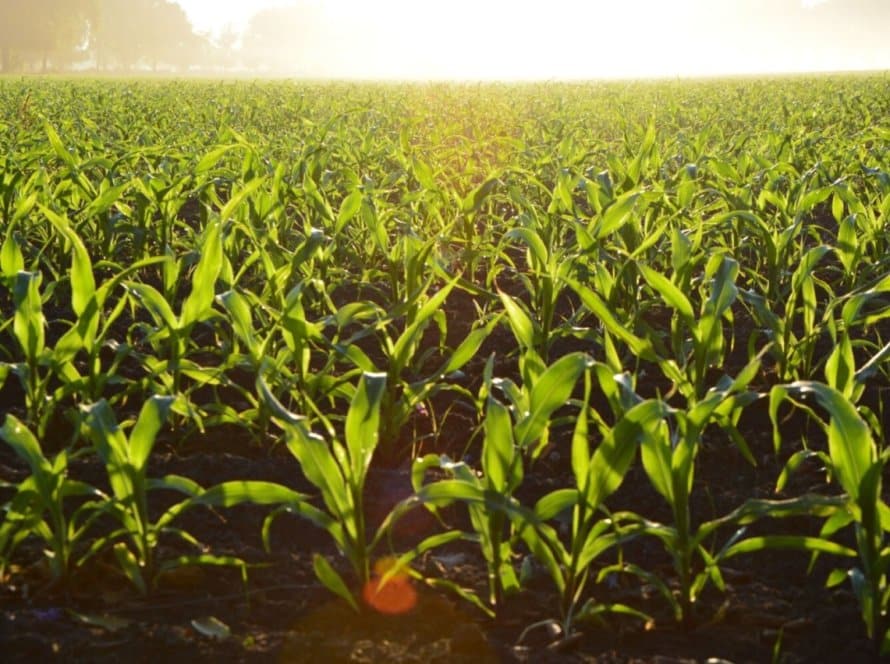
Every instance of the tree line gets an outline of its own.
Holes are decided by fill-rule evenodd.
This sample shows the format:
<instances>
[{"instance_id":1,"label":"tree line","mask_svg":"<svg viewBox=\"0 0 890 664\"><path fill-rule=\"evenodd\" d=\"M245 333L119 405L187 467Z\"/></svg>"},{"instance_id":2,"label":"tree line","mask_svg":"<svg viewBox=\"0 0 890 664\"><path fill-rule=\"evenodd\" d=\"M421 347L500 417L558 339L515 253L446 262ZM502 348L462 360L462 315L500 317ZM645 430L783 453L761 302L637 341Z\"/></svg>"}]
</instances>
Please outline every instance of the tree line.
<instances>
[{"instance_id":1,"label":"tree line","mask_svg":"<svg viewBox=\"0 0 890 664\"><path fill-rule=\"evenodd\" d=\"M306 9L298 6L259 11L242 34L228 28L218 35L196 33L181 5L173 0L0 0L0 72L45 72L66 71L74 68L107 71L215 69L249 68L270 69L282 68L281 55L273 46L286 38L288 45L282 52L290 58L289 68L299 69L298 57L306 48L294 49L295 44L305 46L312 42L305 29L308 24Z\"/></svg>"},{"instance_id":2,"label":"tree line","mask_svg":"<svg viewBox=\"0 0 890 664\"><path fill-rule=\"evenodd\" d=\"M334 26L317 4L297 1L291 6L257 11L242 34L230 28L215 36L196 32L176 0L0 0L0 73L66 71L74 68L104 71L169 70L230 71L240 69L334 76L348 69L341 59L348 50L339 48L346 40L370 62L382 36L357 24L350 29L342 19ZM847 52L886 54L886 34L890 26L890 0L827 0L808 9L802 0L741 0L731 5L702 0L690 2L702 25L709 25L722 35L728 23L738 31L756 33L761 40L783 43L788 50L804 53L817 47L841 64ZM627 0L640 3L641 13L652 7L639 0ZM750 42L753 58L759 46Z\"/></svg>"},{"instance_id":3,"label":"tree line","mask_svg":"<svg viewBox=\"0 0 890 664\"><path fill-rule=\"evenodd\" d=\"M127 69L137 66L156 68L160 66L185 67L197 60L209 45L207 38L195 33L183 9L175 2L168 0L0 0L0 68L3 72L30 71L42 72L64 70L78 64L88 63L99 69Z\"/></svg>"}]
</instances>

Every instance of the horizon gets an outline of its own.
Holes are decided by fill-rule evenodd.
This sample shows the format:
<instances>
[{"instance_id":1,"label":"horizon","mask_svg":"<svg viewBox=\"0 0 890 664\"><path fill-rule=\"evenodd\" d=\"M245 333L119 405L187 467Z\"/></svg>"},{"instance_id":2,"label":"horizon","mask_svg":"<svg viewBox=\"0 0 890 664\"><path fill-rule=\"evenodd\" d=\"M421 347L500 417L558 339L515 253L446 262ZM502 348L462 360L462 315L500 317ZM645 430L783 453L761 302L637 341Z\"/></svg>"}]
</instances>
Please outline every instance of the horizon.
<instances>
[{"instance_id":1,"label":"horizon","mask_svg":"<svg viewBox=\"0 0 890 664\"><path fill-rule=\"evenodd\" d=\"M17 2L0 8L0 42L4 71L112 70L220 74L225 76L367 81L571 81L721 78L735 76L888 71L890 67L890 3L886 0L627 0L619 4L608 0L561 0L514 2L503 0L451 0L450 5L420 4L407 0L255 0L248 2L229 0L50 0L36 12Z\"/></svg>"}]
</instances>

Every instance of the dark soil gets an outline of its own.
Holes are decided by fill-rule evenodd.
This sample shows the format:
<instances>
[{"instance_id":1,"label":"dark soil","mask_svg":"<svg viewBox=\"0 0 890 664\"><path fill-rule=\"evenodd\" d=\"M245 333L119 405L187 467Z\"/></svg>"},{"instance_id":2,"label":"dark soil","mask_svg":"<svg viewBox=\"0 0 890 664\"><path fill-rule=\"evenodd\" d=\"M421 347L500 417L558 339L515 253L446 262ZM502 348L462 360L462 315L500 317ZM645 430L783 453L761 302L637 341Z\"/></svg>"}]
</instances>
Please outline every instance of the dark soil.
<instances>
[{"instance_id":1,"label":"dark soil","mask_svg":"<svg viewBox=\"0 0 890 664\"><path fill-rule=\"evenodd\" d=\"M591 590L600 601L625 603L652 614L653 624L622 616L584 625L580 635L564 644L543 628L531 630L521 645L518 636L531 624L556 615L557 601L547 578L535 576L493 621L460 598L421 586L415 610L398 617L355 611L331 595L315 580L310 556L317 551L339 560L325 533L290 516L281 516L272 527L271 552L263 551L260 529L268 509L245 506L224 510L203 509L184 514L180 524L218 555L235 555L253 564L245 587L236 568L186 568L160 577L157 590L147 598L138 597L118 575L113 561L100 560L81 572L68 589L47 589L39 560L39 551L24 546L13 581L1 590L0 641L6 662L62 661L73 662L155 661L164 656L180 661L529 662L767 662L778 652L778 662L870 661L874 658L852 595L846 586L826 591L823 582L834 561L824 559L808 574L808 556L780 551L733 559L724 572L727 591L706 590L697 609L697 626L688 632L678 628L662 599L651 588L628 579L611 579ZM700 519L725 512L752 496L771 496L781 462L771 454L771 432L765 410L755 406L741 423L760 464L752 468L717 432L705 445L699 459L694 508ZM153 458L150 475L185 474L206 486L230 479L264 479L311 492L292 457L281 446L249 456L203 451L180 457L167 448ZM424 575L448 578L485 596L485 570L478 552L469 543L427 553L416 566ZM382 469L371 474L368 491L370 521L380 520L390 506L411 492L407 472ZM652 518L667 518L667 511L639 468L634 468L612 501L615 508L631 508ZM567 483L566 466L558 442L527 477L520 496L525 502ZM655 541L639 540L628 545L625 556L670 579L670 562ZM440 527L428 514L416 512L402 522L394 537L397 549ZM93 459L73 461L71 474L102 487L104 471ZM0 478L18 481L26 471L5 446L0 451ZM798 475L789 493L825 489L824 477L815 469ZM195 627L212 616L230 628L228 638L207 637ZM780 526L807 533L816 526L803 519ZM161 547L161 556L176 554L176 549ZM463 518L456 512L449 517L459 523Z\"/></svg>"},{"instance_id":2,"label":"dark soil","mask_svg":"<svg viewBox=\"0 0 890 664\"><path fill-rule=\"evenodd\" d=\"M315 580L311 556L321 552L345 574L349 572L326 533L291 515L280 516L271 527L271 551L265 551L260 533L269 508L242 506L225 510L201 508L185 513L177 523L216 555L237 557L251 565L246 586L238 568L190 567L163 574L151 596L141 598L121 576L113 557L95 559L65 588L49 588L40 550L30 542L20 547L10 582L0 586L0 651L5 662L80 662L155 661L166 656L178 661L335 662L647 662L878 662L848 584L826 590L825 579L833 568L847 563L822 556L808 573L809 556L784 550L735 558L723 570L726 592L709 586L699 599L693 628L681 629L661 596L652 587L630 578L612 576L587 590L601 602L626 604L649 614L653 621L614 616L583 625L568 641L540 626L519 639L527 627L558 615L558 599L548 578L538 569L519 596L511 597L494 620L457 596L416 583L419 600L414 611L397 617L354 611ZM692 509L696 523L726 514L750 498L773 498L834 491L817 465L804 465L778 497L773 489L785 461L805 434L811 446L820 444L814 427L799 413L788 419L782 433L789 446L775 456L765 398L745 410L739 427L758 465L751 466L723 432L708 430L697 460ZM169 432L152 457L149 476L184 475L206 487L228 480L266 480L315 495L284 445L265 448L234 426L187 439ZM477 464L480 443L474 409L445 391L431 402L440 425L432 431L427 413L417 413L399 447L408 455L414 436L415 453L442 453ZM484 562L474 545L465 543L427 552L414 566L425 577L447 579L485 598L487 583ZM527 506L548 492L571 485L568 446L571 431L563 426L553 431L551 445L527 474L517 497ZM608 503L612 510L631 510L650 519L670 521L670 512L637 462ZM368 521L379 524L393 505L411 494L409 475L404 466L372 469L366 492ZM515 360L501 352L516 345L506 326L498 326L463 374L461 385L475 393L488 355L497 352L496 375L516 377ZM624 546L623 556L671 583L675 580L669 557L655 539L638 539ZM416 510L399 522L391 540L395 551L402 551L443 527L428 512ZM93 456L71 461L70 475L107 491L106 471ZM818 521L801 518L779 524L757 523L751 532L817 534ZM17 483L27 475L26 468L6 445L0 445L0 480ZM476 318L472 300L458 297L448 301L455 321ZM668 388L657 383L657 369L649 367L638 389L648 397ZM587 348L584 342L567 337L552 345L552 357ZM738 371L748 359L740 342L725 367L728 372ZM181 544L163 541L158 555L162 560L186 553ZM208 636L207 620L212 617L228 627L228 636ZM466 517L457 508L443 515L453 526L467 527ZM154 511L169 506L174 497L160 492L151 496ZM0 403L19 403L9 381ZM732 532L720 532L712 544L717 548ZM614 562L615 553L597 564Z\"/></svg>"}]
</instances>

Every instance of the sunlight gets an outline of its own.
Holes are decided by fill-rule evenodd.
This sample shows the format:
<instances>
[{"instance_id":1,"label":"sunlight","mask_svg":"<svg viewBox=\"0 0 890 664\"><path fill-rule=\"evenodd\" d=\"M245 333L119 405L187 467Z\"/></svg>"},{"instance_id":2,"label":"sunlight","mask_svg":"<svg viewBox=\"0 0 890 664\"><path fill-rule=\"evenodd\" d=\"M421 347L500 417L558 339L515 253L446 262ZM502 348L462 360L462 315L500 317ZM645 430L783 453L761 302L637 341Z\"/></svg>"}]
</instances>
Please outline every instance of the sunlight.
<instances>
[{"instance_id":1,"label":"sunlight","mask_svg":"<svg viewBox=\"0 0 890 664\"><path fill-rule=\"evenodd\" d=\"M448 4L398 0L101 0L98 20L90 12L90 0L76 0L68 20L51 36L43 35L40 20L26 34L10 33L1 69L98 68L311 78L409 80L564 80L685 77L745 74L890 69L890 45L884 37L890 17L890 4L883 0L590 0L451 0ZM26 14L18 18L9 8L5 22L27 23Z\"/></svg>"},{"instance_id":2,"label":"sunlight","mask_svg":"<svg viewBox=\"0 0 890 664\"><path fill-rule=\"evenodd\" d=\"M529 80L691 76L890 67L890 49L877 43L851 45L844 34L829 40L831 26L819 12L826 6L838 8L831 0L727 0L718 3L705 0L635 0L618 3L607 0L560 0L517 2L502 0L454 0L446 5L402 0L363 2L356 0L257 0L253 2L180 0L197 29L217 33L227 26L239 32L248 30L253 13L270 8L291 7L294 16L293 29L264 40L264 51L274 51L272 69L315 77L405 79Z\"/></svg>"}]
</instances>

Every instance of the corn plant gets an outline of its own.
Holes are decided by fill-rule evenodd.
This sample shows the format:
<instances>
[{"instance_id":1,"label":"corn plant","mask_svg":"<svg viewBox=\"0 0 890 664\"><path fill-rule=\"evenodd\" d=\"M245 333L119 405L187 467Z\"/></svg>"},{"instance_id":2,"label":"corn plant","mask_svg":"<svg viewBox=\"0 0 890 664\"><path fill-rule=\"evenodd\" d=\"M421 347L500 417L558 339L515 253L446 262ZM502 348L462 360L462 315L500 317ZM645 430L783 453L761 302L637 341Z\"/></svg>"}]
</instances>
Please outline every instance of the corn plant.
<instances>
[{"instance_id":1,"label":"corn plant","mask_svg":"<svg viewBox=\"0 0 890 664\"><path fill-rule=\"evenodd\" d=\"M572 326L570 322L557 326L556 307L567 286L566 279L574 269L573 259L569 252L551 244L549 249L535 223L527 222L524 226L509 231L504 237L504 241L519 240L527 246L526 260L528 264L528 272L519 272L518 275L530 296L529 312L534 312L534 317L529 317L533 324L533 347L547 363L552 345ZM501 292L502 301L507 296Z\"/></svg>"},{"instance_id":2,"label":"corn plant","mask_svg":"<svg viewBox=\"0 0 890 664\"><path fill-rule=\"evenodd\" d=\"M489 359L486 371L484 437L481 458L481 474L467 464L435 455L428 455L415 461L412 474L415 491L427 498L439 490L424 486L425 473L434 466L444 470L457 484L442 484L446 496L450 487L461 486L462 496L471 496L468 506L471 523L487 565L488 577L488 605L495 611L502 606L506 598L520 589L519 580L513 567L514 547L518 529L511 523L509 511L492 508L491 496L498 496L497 503L502 506L515 504L514 494L521 484L525 473L525 458L534 458L542 448L541 441L547 441L553 412L566 403L578 379L588 366L589 358L579 352L562 358L549 367L533 384L521 390L511 384L503 388L513 401L510 409L495 397L491 390L498 381L491 376L493 358Z\"/></svg>"},{"instance_id":3,"label":"corn plant","mask_svg":"<svg viewBox=\"0 0 890 664\"><path fill-rule=\"evenodd\" d=\"M307 421L288 412L269 391L262 376L257 381L258 391L277 415L276 420L284 430L288 448L298 461L305 476L320 492L323 508L313 506L304 501L287 505L269 515L263 526L263 538L268 549L271 523L280 513L295 513L327 532L349 564L358 586L354 590L328 560L319 553L314 554L313 566L318 579L332 592L346 601L356 610L360 610L359 600L361 589L367 586L372 576L372 557L397 516L405 510L405 506L399 506L371 533L365 510L365 484L372 458L380 439L381 407L385 393L387 376L380 373L364 373L356 388L345 420L344 441L333 440L329 443L309 429ZM442 535L433 535L428 544L417 545L416 551L422 552L426 547L442 541Z\"/></svg>"},{"instance_id":4,"label":"corn plant","mask_svg":"<svg viewBox=\"0 0 890 664\"><path fill-rule=\"evenodd\" d=\"M650 267L641 263L637 266L646 281L674 312L671 323L670 348L667 352L661 351L658 363L666 377L672 380L679 391L691 405L704 398L709 388L708 369L722 366L726 351L724 319L731 318L731 307L739 293L735 281L739 269L737 261L725 256L715 255L709 260L704 274L711 279L710 295L704 301L697 316L690 301L677 284Z\"/></svg>"},{"instance_id":5,"label":"corn plant","mask_svg":"<svg viewBox=\"0 0 890 664\"><path fill-rule=\"evenodd\" d=\"M16 493L3 509L5 515L0 528L0 577L2 577L15 550L27 537L35 536L47 545L44 554L49 570L51 583L65 583L83 562L90 526L101 512L107 496L91 485L68 477L69 452L64 450L51 459L45 456L37 440L25 425L12 415L7 415L0 436L28 466L31 475L13 487ZM70 503L79 499L80 503L72 510Z\"/></svg>"},{"instance_id":6,"label":"corn plant","mask_svg":"<svg viewBox=\"0 0 890 664\"><path fill-rule=\"evenodd\" d=\"M147 338L159 356L145 355L144 362L157 389L177 399L175 410L182 416L194 418L195 414L183 391L183 376L187 375L203 382L214 380L213 372L208 372L187 358L190 336L195 325L211 315L216 283L222 264L222 222L216 222L208 226L202 240L202 252L191 279L191 291L182 304L179 315L175 314L169 301L151 285L130 280L125 284L132 301L150 314L154 325L147 328Z\"/></svg>"},{"instance_id":7,"label":"corn plant","mask_svg":"<svg viewBox=\"0 0 890 664\"><path fill-rule=\"evenodd\" d=\"M584 371L589 358L581 353L571 353L560 358L548 367L543 357L539 354L534 332L534 324L513 298L502 292L498 294L504 306L507 321L519 346L518 366L522 381L519 386L510 379L492 376L492 357L485 370L485 379L480 396L483 401L493 388L501 392L507 400L516 422L517 444L522 454L530 461L537 459L548 446L550 417L561 406L567 402L578 379Z\"/></svg>"},{"instance_id":8,"label":"corn plant","mask_svg":"<svg viewBox=\"0 0 890 664\"><path fill-rule=\"evenodd\" d=\"M588 427L588 407L591 385L589 372L585 377L585 396L572 436L571 457L574 487L556 490L539 499L534 508L534 523L513 523L532 553L546 568L560 597L559 621L548 620L528 627L523 635L536 626L556 624L564 640L573 635L577 624L606 612L623 613L647 620L648 616L624 604L602 604L592 597L585 601L584 593L591 577L594 561L615 546L641 532L641 528L622 527L623 515L608 513L604 508L604 500L620 486L645 435L645 423L660 415L664 405L656 400L641 401L628 409L608 431L591 455ZM559 514L571 510L571 523L567 545L557 530L546 522ZM607 391L618 388L614 383L604 386ZM603 374L605 381L613 377Z\"/></svg>"},{"instance_id":9,"label":"corn plant","mask_svg":"<svg viewBox=\"0 0 890 664\"><path fill-rule=\"evenodd\" d=\"M4 366L4 378L10 372L17 376L23 388L28 422L37 427L39 436L45 431L49 418L53 411L53 405L49 398L51 373L43 369L47 361L49 352L45 342L45 332L46 320L43 310L40 288L42 276L39 272L19 271L12 280L13 303L15 308L13 320L13 332L22 354L22 361Z\"/></svg>"},{"instance_id":10,"label":"corn plant","mask_svg":"<svg viewBox=\"0 0 890 664\"><path fill-rule=\"evenodd\" d=\"M727 378L706 394L704 398L685 409L675 409L663 404L659 413L642 423L646 433L642 440L641 455L643 467L652 485L670 506L673 519L671 524L647 524L648 533L660 540L671 557L679 585L678 598L662 583L657 584L674 609L676 619L687 626L691 625L693 606L698 595L709 579L714 579L722 586L714 558L704 547L704 543L714 530L713 525L707 524L697 527L693 524L690 503L694 479L695 461L705 429L710 423L733 418L735 414L758 397L746 388L759 368L759 361L754 361L745 368L735 380ZM697 573L694 566L695 558L701 556L705 568Z\"/></svg>"},{"instance_id":11,"label":"corn plant","mask_svg":"<svg viewBox=\"0 0 890 664\"><path fill-rule=\"evenodd\" d=\"M424 332L434 320L445 326L441 308L457 283L454 279L431 295L425 295L433 283L431 278L408 301L388 314L379 325L387 380L381 403L381 441L378 456L390 463L399 458L398 442L401 429L415 413L417 408L441 391L462 391L461 386L446 382L448 377L462 368L472 359L497 322L495 319L473 329L459 345L431 371L427 367L438 348L422 348L421 342ZM332 348L365 372L374 372L378 369L373 360L355 343L373 333L374 327L368 327L334 344ZM389 328L396 320L404 315L404 327ZM445 330L439 330L443 337Z\"/></svg>"},{"instance_id":12,"label":"corn plant","mask_svg":"<svg viewBox=\"0 0 890 664\"><path fill-rule=\"evenodd\" d=\"M860 567L834 570L826 584L833 587L849 577L868 635L882 654L890 653L890 584L887 576L890 563L890 547L887 534L890 530L890 510L881 495L882 475L890 454L886 451L879 453L869 427L847 395L835 388L819 382L803 381L773 387L770 396L770 413L774 428L774 443L777 451L782 443L778 417L779 406L787 400L809 413L826 433L828 452L819 454L832 478L844 492L843 503L825 522L820 535L829 538L843 528L852 527ZM828 422L812 408L816 403L828 416Z\"/></svg>"},{"instance_id":13,"label":"corn plant","mask_svg":"<svg viewBox=\"0 0 890 664\"><path fill-rule=\"evenodd\" d=\"M818 314L819 302L817 288L821 288L831 300L834 295L830 285L818 277L815 272L820 262L831 249L823 245L812 248L804 254L791 277L789 291L776 301L754 291L741 291L741 299L746 303L754 318L767 333L776 362L776 371L780 381L812 377L814 369L816 345L827 324L824 319L820 320ZM770 308L782 301L783 308L780 314Z\"/></svg>"},{"instance_id":14,"label":"corn plant","mask_svg":"<svg viewBox=\"0 0 890 664\"><path fill-rule=\"evenodd\" d=\"M206 553L188 554L160 561L156 555L160 537L169 535L199 550L204 546L188 532L176 527L173 522L186 510L202 505L228 507L244 502L263 504L289 504L298 512L306 497L276 484L264 482L234 481L220 484L205 490L192 480L182 476L170 475L163 478L150 478L147 473L148 461L157 436L172 406L173 397L154 396L145 402L128 437L122 429L108 403L104 400L85 408L84 428L105 467L112 492L112 500L102 508L116 518L120 527L95 540L86 555L91 556L107 547L111 548L123 574L140 593L150 593L160 574L175 568L190 565L227 565L240 567L246 576L246 563L237 558ZM150 518L149 493L156 490L172 491L186 496L169 507L155 521Z\"/></svg>"}]
</instances>

